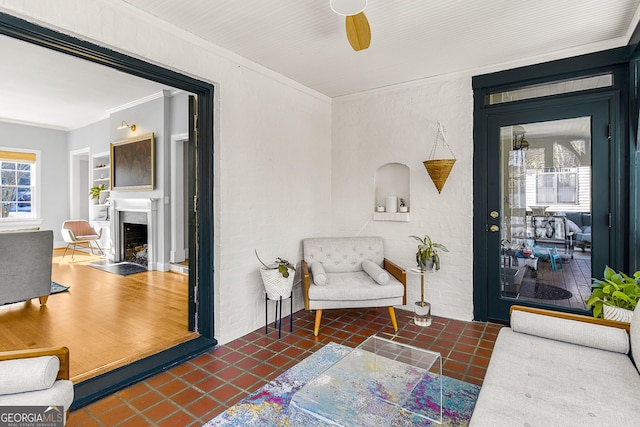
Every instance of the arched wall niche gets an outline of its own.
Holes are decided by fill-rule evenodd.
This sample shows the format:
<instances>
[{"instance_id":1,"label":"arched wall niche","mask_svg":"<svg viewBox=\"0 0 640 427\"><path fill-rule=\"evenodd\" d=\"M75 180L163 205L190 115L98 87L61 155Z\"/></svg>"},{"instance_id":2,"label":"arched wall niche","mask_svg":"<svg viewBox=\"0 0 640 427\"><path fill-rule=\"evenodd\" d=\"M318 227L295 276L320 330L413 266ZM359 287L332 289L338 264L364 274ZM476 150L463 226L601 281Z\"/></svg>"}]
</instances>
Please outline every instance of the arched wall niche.
<instances>
[{"instance_id":1,"label":"arched wall niche","mask_svg":"<svg viewBox=\"0 0 640 427\"><path fill-rule=\"evenodd\" d=\"M383 165L377 168L375 176L375 192L373 205L374 213L374 220L384 220L405 221L409 221L410 202L409 198L410 192L410 170L408 166L400 163L391 162ZM400 201L404 200L407 210L406 212L401 212Z\"/></svg>"}]
</instances>

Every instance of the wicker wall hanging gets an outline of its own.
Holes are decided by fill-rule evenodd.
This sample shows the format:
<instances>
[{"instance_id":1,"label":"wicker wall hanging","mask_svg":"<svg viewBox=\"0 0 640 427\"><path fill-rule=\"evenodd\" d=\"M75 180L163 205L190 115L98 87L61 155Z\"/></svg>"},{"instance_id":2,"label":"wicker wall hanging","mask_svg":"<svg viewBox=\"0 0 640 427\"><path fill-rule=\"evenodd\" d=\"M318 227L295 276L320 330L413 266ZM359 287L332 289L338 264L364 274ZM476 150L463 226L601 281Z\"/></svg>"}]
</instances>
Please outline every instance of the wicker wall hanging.
<instances>
[{"instance_id":1,"label":"wicker wall hanging","mask_svg":"<svg viewBox=\"0 0 640 427\"><path fill-rule=\"evenodd\" d=\"M456 160L455 156L452 151L446 140L441 122L438 122L438 129L435 143L431 150L429 157L429 160L423 162L424 165L428 173L440 194ZM441 139L443 144L448 149L451 154L452 158L446 159L435 159L437 148L440 142Z\"/></svg>"}]
</instances>

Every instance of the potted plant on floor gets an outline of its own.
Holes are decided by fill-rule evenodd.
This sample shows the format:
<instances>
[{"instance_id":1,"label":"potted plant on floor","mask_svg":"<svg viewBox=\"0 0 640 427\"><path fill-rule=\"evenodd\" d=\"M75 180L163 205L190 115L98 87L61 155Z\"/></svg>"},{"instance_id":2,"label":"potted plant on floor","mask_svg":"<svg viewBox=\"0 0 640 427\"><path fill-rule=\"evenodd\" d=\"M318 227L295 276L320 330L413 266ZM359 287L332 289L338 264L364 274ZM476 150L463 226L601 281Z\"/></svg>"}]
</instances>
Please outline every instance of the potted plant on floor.
<instances>
[{"instance_id":1,"label":"potted plant on floor","mask_svg":"<svg viewBox=\"0 0 640 427\"><path fill-rule=\"evenodd\" d=\"M604 271L604 279L593 279L592 289L592 293L586 301L587 306L593 306L593 317L602 317L608 320L615 320L625 322L630 322L633 316L633 312L640 298L640 271L636 271L632 278L621 271L617 273L614 270L607 266Z\"/></svg>"},{"instance_id":2,"label":"potted plant on floor","mask_svg":"<svg viewBox=\"0 0 640 427\"><path fill-rule=\"evenodd\" d=\"M434 242L426 233L422 238L414 235L410 236L419 242L416 254L416 261L419 268L427 271L432 270L434 266L436 270L440 270L440 258L439 251L448 252L448 249L442 244Z\"/></svg>"},{"instance_id":3,"label":"potted plant on floor","mask_svg":"<svg viewBox=\"0 0 640 427\"><path fill-rule=\"evenodd\" d=\"M269 299L277 300L281 297L286 298L290 297L295 275L295 265L280 257L277 257L274 263L268 265L262 261L258 255L257 251L255 251L256 256L262 265L260 271L263 283Z\"/></svg>"}]
</instances>

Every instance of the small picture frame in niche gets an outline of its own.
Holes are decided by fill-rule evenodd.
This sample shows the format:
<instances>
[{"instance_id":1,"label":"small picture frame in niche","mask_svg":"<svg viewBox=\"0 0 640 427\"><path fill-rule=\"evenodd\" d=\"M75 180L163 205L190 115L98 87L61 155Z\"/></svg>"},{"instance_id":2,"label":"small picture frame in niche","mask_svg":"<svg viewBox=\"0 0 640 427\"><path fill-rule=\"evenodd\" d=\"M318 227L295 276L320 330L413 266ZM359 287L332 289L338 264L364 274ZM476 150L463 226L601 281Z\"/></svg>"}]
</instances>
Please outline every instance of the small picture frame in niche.
<instances>
[{"instance_id":1,"label":"small picture frame in niche","mask_svg":"<svg viewBox=\"0 0 640 427\"><path fill-rule=\"evenodd\" d=\"M117 190L151 190L154 188L155 170L155 157L154 134L152 133L139 137L133 138L111 143L110 148L111 174L111 181L112 189Z\"/></svg>"}]
</instances>

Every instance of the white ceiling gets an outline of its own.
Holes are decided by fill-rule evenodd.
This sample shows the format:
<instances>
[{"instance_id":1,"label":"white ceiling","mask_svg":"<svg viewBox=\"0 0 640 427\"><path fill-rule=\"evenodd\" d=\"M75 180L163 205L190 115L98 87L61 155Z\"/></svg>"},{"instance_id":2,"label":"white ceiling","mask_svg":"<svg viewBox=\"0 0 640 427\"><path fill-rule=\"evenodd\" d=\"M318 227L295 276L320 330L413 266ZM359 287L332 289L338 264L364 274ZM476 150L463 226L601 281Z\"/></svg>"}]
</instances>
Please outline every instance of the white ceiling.
<instances>
[{"instance_id":1,"label":"white ceiling","mask_svg":"<svg viewBox=\"0 0 640 427\"><path fill-rule=\"evenodd\" d=\"M370 23L372 38L370 49L354 52L346 39L344 18L332 12L328 0L120 0L130 6L191 33L222 48L255 62L330 97L335 97L450 73L478 74L626 45L639 19L640 0L383 0L369 0L365 13ZM103 118L111 110L157 93L166 87L42 48L0 37L0 119L39 124L53 128L73 129Z\"/></svg>"},{"instance_id":2,"label":"white ceiling","mask_svg":"<svg viewBox=\"0 0 640 427\"><path fill-rule=\"evenodd\" d=\"M349 46L345 32L345 18L332 12L328 0L244 0L240 1L190 0L123 0L130 5L228 50L236 53L331 97L339 96L447 73L466 72L500 64L519 64L540 62L539 58L566 57L568 52L588 52L626 45L638 20L638 0L369 0L365 12L370 24L372 37L369 49L356 52Z\"/></svg>"},{"instance_id":3,"label":"white ceiling","mask_svg":"<svg viewBox=\"0 0 640 427\"><path fill-rule=\"evenodd\" d=\"M0 120L41 126L63 130L75 129L107 117L109 112L153 95L170 88L102 66L48 49L4 36L0 36L0 50L2 54L0 62Z\"/></svg>"}]
</instances>

